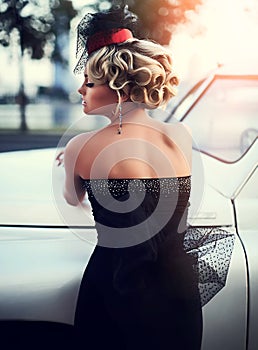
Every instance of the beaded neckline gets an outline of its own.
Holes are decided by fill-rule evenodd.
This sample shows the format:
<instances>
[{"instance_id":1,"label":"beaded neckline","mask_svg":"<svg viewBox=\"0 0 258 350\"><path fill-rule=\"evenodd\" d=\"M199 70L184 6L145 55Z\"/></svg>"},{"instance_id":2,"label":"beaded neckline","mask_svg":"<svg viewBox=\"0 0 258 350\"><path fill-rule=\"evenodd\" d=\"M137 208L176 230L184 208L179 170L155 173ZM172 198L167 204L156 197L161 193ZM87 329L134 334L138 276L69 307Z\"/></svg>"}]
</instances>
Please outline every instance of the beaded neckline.
<instances>
[{"instance_id":1,"label":"beaded neckline","mask_svg":"<svg viewBox=\"0 0 258 350\"><path fill-rule=\"evenodd\" d=\"M83 179L84 187L91 198L96 194L100 194L103 196L111 194L115 196L120 195L127 192L136 192L157 193L161 194L168 195L172 193L183 193L190 193L191 187L191 176L185 176L181 177L154 178L141 178L99 179Z\"/></svg>"},{"instance_id":2,"label":"beaded neckline","mask_svg":"<svg viewBox=\"0 0 258 350\"><path fill-rule=\"evenodd\" d=\"M191 178L191 175L185 175L187 176L169 177L165 177L153 178L149 177L135 178L100 178L84 179L82 178L83 181L123 181L140 180L146 181L151 180L160 180L158 181L167 180L178 180L182 179Z\"/></svg>"}]
</instances>

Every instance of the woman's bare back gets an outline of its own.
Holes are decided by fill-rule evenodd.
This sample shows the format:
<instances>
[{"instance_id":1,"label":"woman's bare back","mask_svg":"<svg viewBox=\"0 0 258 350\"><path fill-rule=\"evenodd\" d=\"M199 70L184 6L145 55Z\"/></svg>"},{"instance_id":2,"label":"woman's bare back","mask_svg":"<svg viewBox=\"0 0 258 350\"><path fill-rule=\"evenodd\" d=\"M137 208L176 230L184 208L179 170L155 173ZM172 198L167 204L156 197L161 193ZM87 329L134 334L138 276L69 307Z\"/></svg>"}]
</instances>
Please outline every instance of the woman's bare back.
<instances>
[{"instance_id":1,"label":"woman's bare back","mask_svg":"<svg viewBox=\"0 0 258 350\"><path fill-rule=\"evenodd\" d=\"M191 136L187 128L181 123L167 124L157 121L149 117L142 120L140 118L131 122L124 121L121 134L117 135L117 125L111 125L93 133L80 135L77 144L77 150L78 156L76 164L76 172L80 177L85 179L92 178L142 178L171 177L188 176L191 172Z\"/></svg>"}]
</instances>

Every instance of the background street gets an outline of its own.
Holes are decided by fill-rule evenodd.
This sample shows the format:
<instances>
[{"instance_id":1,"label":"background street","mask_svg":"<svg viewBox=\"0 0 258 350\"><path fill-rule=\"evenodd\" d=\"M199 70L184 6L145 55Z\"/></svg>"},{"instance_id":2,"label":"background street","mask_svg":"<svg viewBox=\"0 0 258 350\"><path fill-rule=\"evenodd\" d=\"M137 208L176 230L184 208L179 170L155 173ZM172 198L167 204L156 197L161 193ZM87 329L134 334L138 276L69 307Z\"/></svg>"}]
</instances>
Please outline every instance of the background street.
<instances>
[{"instance_id":1,"label":"background street","mask_svg":"<svg viewBox=\"0 0 258 350\"><path fill-rule=\"evenodd\" d=\"M60 134L34 133L29 133L31 132L23 133L17 131L5 132L0 132L0 152L21 150L36 149L45 148L56 147L58 143L61 136Z\"/></svg>"}]
</instances>

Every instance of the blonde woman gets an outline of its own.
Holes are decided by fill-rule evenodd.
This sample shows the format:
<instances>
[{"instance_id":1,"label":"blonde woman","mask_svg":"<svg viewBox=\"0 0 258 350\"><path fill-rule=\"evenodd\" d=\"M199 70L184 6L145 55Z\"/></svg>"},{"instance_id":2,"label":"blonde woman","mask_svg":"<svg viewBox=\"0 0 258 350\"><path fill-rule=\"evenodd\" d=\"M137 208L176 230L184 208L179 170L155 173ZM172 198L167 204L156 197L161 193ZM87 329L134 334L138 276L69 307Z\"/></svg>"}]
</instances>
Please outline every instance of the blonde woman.
<instances>
[{"instance_id":1,"label":"blonde woman","mask_svg":"<svg viewBox=\"0 0 258 350\"><path fill-rule=\"evenodd\" d=\"M79 205L86 193L91 204L98 235L98 242L83 276L78 299L75 321L77 336L84 349L188 349L200 349L202 329L202 318L197 279L193 269L194 261L184 252L183 243L191 184L191 137L185 127L178 123L168 125L150 117L147 111L165 106L175 94L178 80L173 71L170 53L157 43L136 37L137 17L125 9L86 15L78 26L78 51L80 58L75 71L83 71L84 77L82 85L78 90L82 98L83 111L88 116L96 114L109 118L110 123L102 129L78 135L68 143L64 153L65 177L64 197L70 205Z\"/></svg>"}]
</instances>

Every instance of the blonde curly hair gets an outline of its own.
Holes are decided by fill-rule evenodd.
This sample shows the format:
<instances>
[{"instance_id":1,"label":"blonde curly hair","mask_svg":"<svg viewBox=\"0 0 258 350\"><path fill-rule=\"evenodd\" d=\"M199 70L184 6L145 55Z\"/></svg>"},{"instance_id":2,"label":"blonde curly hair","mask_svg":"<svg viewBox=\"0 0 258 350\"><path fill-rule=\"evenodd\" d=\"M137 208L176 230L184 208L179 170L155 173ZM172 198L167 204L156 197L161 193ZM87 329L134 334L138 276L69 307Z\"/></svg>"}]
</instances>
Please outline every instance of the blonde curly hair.
<instances>
[{"instance_id":1,"label":"blonde curly hair","mask_svg":"<svg viewBox=\"0 0 258 350\"><path fill-rule=\"evenodd\" d=\"M119 99L125 94L131 102L144 104L146 108L151 109L166 105L171 98L176 95L176 87L178 84L178 79L172 70L172 61L170 52L160 45L151 41L132 38L120 44L105 46L91 54L86 62L87 73L90 81L97 85L108 84L111 89L117 91Z\"/></svg>"}]
</instances>

